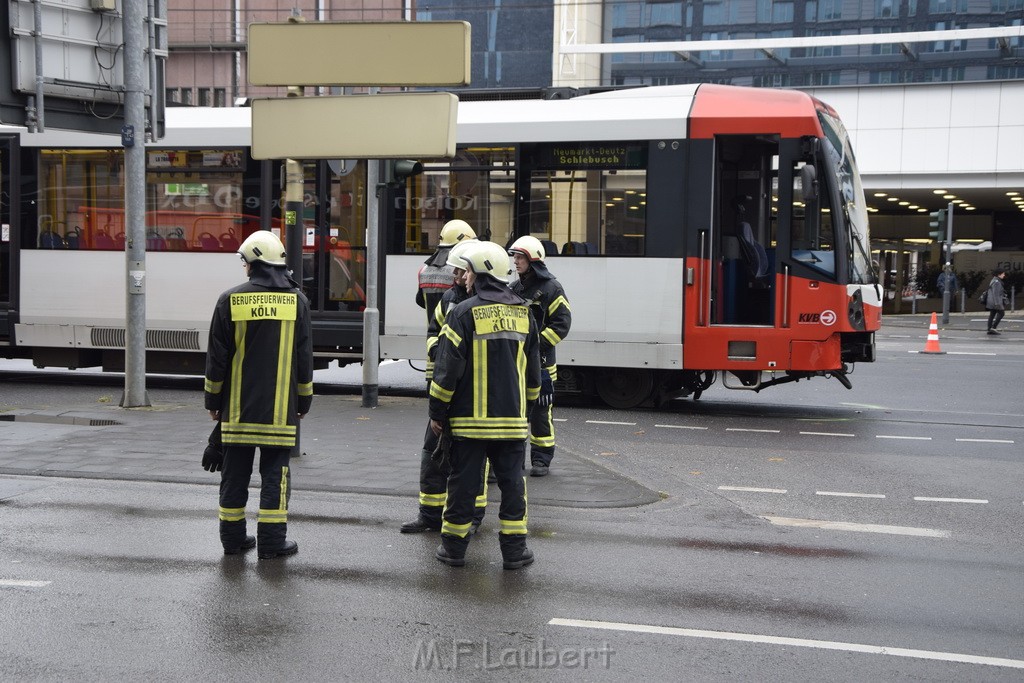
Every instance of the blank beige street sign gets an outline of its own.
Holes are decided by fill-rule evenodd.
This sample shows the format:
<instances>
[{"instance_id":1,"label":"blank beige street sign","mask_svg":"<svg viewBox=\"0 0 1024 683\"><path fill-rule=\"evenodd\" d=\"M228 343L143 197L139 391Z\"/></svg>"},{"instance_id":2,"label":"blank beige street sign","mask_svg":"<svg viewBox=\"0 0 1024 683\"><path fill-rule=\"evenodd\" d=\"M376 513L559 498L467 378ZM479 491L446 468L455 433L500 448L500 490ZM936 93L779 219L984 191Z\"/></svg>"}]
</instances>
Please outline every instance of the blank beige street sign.
<instances>
[{"instance_id":1,"label":"blank beige street sign","mask_svg":"<svg viewBox=\"0 0 1024 683\"><path fill-rule=\"evenodd\" d=\"M458 97L450 93L397 93L391 94L261 99L252 101L252 158L259 159L418 158L452 158L455 154Z\"/></svg>"},{"instance_id":2,"label":"blank beige street sign","mask_svg":"<svg viewBox=\"0 0 1024 683\"><path fill-rule=\"evenodd\" d=\"M248 42L248 79L250 84L260 86L406 86L429 85L449 86L466 85L470 83L470 23L462 21L438 22L350 22L260 23L250 24Z\"/></svg>"}]
</instances>

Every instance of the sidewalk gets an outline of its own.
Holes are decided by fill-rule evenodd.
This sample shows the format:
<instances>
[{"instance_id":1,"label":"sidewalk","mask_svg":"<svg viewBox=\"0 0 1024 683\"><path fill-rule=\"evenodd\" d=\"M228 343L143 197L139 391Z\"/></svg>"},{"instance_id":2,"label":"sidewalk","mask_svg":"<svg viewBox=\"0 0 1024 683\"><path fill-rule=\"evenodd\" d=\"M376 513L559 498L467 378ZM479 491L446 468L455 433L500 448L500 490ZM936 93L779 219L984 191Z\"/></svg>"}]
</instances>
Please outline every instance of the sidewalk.
<instances>
[{"instance_id":1,"label":"sidewalk","mask_svg":"<svg viewBox=\"0 0 1024 683\"><path fill-rule=\"evenodd\" d=\"M121 409L116 404L121 392L102 387L69 386L53 389L61 395L61 405L42 405L18 398L16 388L0 399L0 474L156 481L219 485L219 474L205 472L199 463L213 424L202 407L202 391L160 390L150 392L152 408ZM311 412L301 424L302 457L292 459L294 489L396 495L396 505L406 505L411 518L416 513L420 454L426 423L425 398L381 397L377 409L362 408L360 395L317 395ZM578 507L623 507L657 502L659 495L582 457L583 446L560 443L550 476L528 479L530 504ZM501 499L496 487L491 488L489 500Z\"/></svg>"},{"instance_id":2,"label":"sidewalk","mask_svg":"<svg viewBox=\"0 0 1024 683\"><path fill-rule=\"evenodd\" d=\"M941 312L937 313L937 322L940 330L958 330L975 331L984 335L987 328L988 312L980 311L960 313L951 311L948 324L942 324L943 316ZM888 327L910 327L920 329L926 336L930 322L931 313L903 313L899 314L884 314L882 320L883 330ZM1000 332L1024 332L1024 311L1007 311L998 328Z\"/></svg>"}]
</instances>

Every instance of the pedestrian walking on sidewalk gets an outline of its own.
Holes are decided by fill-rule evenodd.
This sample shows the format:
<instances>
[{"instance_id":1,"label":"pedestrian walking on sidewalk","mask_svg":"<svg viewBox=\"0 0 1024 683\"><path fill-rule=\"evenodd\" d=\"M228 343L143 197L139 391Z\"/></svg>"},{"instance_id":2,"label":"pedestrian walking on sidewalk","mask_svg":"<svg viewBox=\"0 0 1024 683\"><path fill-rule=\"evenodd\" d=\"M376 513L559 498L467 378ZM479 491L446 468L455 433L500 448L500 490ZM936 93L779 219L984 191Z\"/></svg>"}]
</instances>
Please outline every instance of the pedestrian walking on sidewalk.
<instances>
[{"instance_id":1,"label":"pedestrian walking on sidewalk","mask_svg":"<svg viewBox=\"0 0 1024 683\"><path fill-rule=\"evenodd\" d=\"M298 421L309 411L312 400L313 360L309 303L287 271L284 246L276 235L268 231L256 231L243 242L239 249L249 281L224 292L217 302L211 322L205 376L205 405L212 419L220 421L223 454L219 517L221 541L226 554L238 554L256 546L260 560L295 554L299 550L296 541L287 540L288 505L291 491L289 456L297 441ZM261 489L256 537L247 535L245 509L257 445L260 449Z\"/></svg>"},{"instance_id":2,"label":"pedestrian walking on sidewalk","mask_svg":"<svg viewBox=\"0 0 1024 683\"><path fill-rule=\"evenodd\" d=\"M418 533L441 530L441 515L447 500L447 481L451 470L450 464L440 453L436 453L439 436L433 432L429 419L421 453L419 501L419 513L415 519L402 525L400 533ZM460 242L448 251L447 263L453 270L453 283L435 307L434 316L427 328L427 348L428 362L433 365L437 349L438 337L448 312L456 305L470 297L466 287L466 263L462 257L469 247L477 242L474 237ZM486 506L487 492L485 483L483 490L477 498L471 533L475 533L483 518ZM427 391L432 377L428 376Z\"/></svg>"},{"instance_id":3,"label":"pedestrian walking on sidewalk","mask_svg":"<svg viewBox=\"0 0 1024 683\"><path fill-rule=\"evenodd\" d=\"M541 373L537 327L525 300L511 291L507 285L511 271L506 250L492 242L481 242L466 251L467 281L475 294L450 310L439 336L434 377L430 385L429 414L434 433L440 436L444 430L451 434L450 456L452 469L447 486L447 502L442 515L441 542L435 553L437 559L453 567L463 566L470 538L475 500L483 486L488 458L501 492L499 541L505 569L517 569L533 563L533 553L526 546L527 514L525 479L522 475L522 454L529 430L528 415L539 394Z\"/></svg>"},{"instance_id":4,"label":"pedestrian walking on sidewalk","mask_svg":"<svg viewBox=\"0 0 1024 683\"><path fill-rule=\"evenodd\" d=\"M984 296L984 304L989 313L987 328L987 335L999 335L997 328L1005 313L1005 308L1009 303L1003 282L1007 271L1003 269L996 269Z\"/></svg>"},{"instance_id":5,"label":"pedestrian walking on sidewalk","mask_svg":"<svg viewBox=\"0 0 1024 683\"><path fill-rule=\"evenodd\" d=\"M531 417L530 445L531 477L547 476L555 451L555 437L552 413L554 392L553 383L557 378L557 368L555 346L568 335L572 323L569 303L561 285L545 265L545 249L536 237L524 236L517 239L510 247L508 253L513 256L519 279L511 289L526 300L536 320L539 334L542 371L542 387L537 405Z\"/></svg>"}]
</instances>

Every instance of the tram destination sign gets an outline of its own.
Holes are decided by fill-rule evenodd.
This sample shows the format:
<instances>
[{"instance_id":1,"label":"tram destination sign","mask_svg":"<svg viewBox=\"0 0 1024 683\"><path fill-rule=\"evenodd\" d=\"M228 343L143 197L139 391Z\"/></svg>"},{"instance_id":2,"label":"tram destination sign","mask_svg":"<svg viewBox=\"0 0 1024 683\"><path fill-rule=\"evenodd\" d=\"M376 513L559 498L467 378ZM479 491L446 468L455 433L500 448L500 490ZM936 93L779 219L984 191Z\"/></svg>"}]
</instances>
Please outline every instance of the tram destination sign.
<instances>
[{"instance_id":1,"label":"tram destination sign","mask_svg":"<svg viewBox=\"0 0 1024 683\"><path fill-rule=\"evenodd\" d=\"M647 165L647 146L636 142L622 143L562 143L540 146L536 150L533 162L538 168L561 170L618 169L644 169Z\"/></svg>"},{"instance_id":2,"label":"tram destination sign","mask_svg":"<svg viewBox=\"0 0 1024 683\"><path fill-rule=\"evenodd\" d=\"M257 159L284 159L395 158L455 157L457 98L453 93L401 93L360 96L281 98L254 100L252 104L252 158Z\"/></svg>"},{"instance_id":3,"label":"tram destination sign","mask_svg":"<svg viewBox=\"0 0 1024 683\"><path fill-rule=\"evenodd\" d=\"M457 86L470 84L470 23L463 21L411 22L354 22L254 23L249 26L248 47L248 80L252 85L263 86Z\"/></svg>"}]
</instances>

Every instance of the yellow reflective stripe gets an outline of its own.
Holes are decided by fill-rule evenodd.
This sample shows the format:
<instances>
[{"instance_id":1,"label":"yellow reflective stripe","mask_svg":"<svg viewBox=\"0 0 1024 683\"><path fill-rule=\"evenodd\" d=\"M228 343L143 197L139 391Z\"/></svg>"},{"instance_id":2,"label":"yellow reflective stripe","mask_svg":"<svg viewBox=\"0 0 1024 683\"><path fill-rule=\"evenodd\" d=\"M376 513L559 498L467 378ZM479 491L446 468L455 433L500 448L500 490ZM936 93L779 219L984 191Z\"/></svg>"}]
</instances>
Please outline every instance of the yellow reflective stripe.
<instances>
[{"instance_id":1,"label":"yellow reflective stripe","mask_svg":"<svg viewBox=\"0 0 1024 683\"><path fill-rule=\"evenodd\" d=\"M286 512L287 510L289 475L289 466L283 466L281 480L279 502L279 509Z\"/></svg>"},{"instance_id":2,"label":"yellow reflective stripe","mask_svg":"<svg viewBox=\"0 0 1024 683\"><path fill-rule=\"evenodd\" d=\"M436 398L446 403L450 402L453 395L453 391L446 390L435 382L431 380L429 393L431 397Z\"/></svg>"},{"instance_id":3,"label":"yellow reflective stripe","mask_svg":"<svg viewBox=\"0 0 1024 683\"><path fill-rule=\"evenodd\" d=\"M440 302L434 309L434 318L438 325L443 326L445 319L445 312L441 311L442 306Z\"/></svg>"},{"instance_id":4,"label":"yellow reflective stripe","mask_svg":"<svg viewBox=\"0 0 1024 683\"><path fill-rule=\"evenodd\" d=\"M551 365L544 369L548 371L550 377L553 382L557 379L557 365Z\"/></svg>"},{"instance_id":5,"label":"yellow reflective stripe","mask_svg":"<svg viewBox=\"0 0 1024 683\"><path fill-rule=\"evenodd\" d=\"M487 343L474 337L472 344L474 373L473 378L473 413L475 417L485 417L487 413L487 391L488 387L487 362Z\"/></svg>"},{"instance_id":6,"label":"yellow reflective stripe","mask_svg":"<svg viewBox=\"0 0 1024 683\"><path fill-rule=\"evenodd\" d=\"M499 533L509 535L525 535L528 533L527 528L527 524L525 519L519 520L510 520L500 519L500 528Z\"/></svg>"},{"instance_id":7,"label":"yellow reflective stripe","mask_svg":"<svg viewBox=\"0 0 1024 683\"><path fill-rule=\"evenodd\" d=\"M222 392L223 381L216 382L209 380L211 379L206 378L204 382L204 391L208 393L218 394Z\"/></svg>"},{"instance_id":8,"label":"yellow reflective stripe","mask_svg":"<svg viewBox=\"0 0 1024 683\"><path fill-rule=\"evenodd\" d=\"M313 396L313 382L306 383L298 383L298 396Z\"/></svg>"},{"instance_id":9,"label":"yellow reflective stripe","mask_svg":"<svg viewBox=\"0 0 1024 683\"><path fill-rule=\"evenodd\" d=\"M287 510L271 510L259 509L258 522L261 523L287 523Z\"/></svg>"},{"instance_id":10,"label":"yellow reflective stripe","mask_svg":"<svg viewBox=\"0 0 1024 683\"><path fill-rule=\"evenodd\" d=\"M295 446L295 436L288 437L286 436L275 437L262 435L255 436L242 434L236 435L224 433L222 437L223 444L256 445L285 447L289 448Z\"/></svg>"},{"instance_id":11,"label":"yellow reflective stripe","mask_svg":"<svg viewBox=\"0 0 1024 683\"><path fill-rule=\"evenodd\" d=\"M230 422L222 422L222 432L249 433L267 433L275 435L294 435L297 428L293 425L275 425L256 423Z\"/></svg>"},{"instance_id":12,"label":"yellow reflective stripe","mask_svg":"<svg viewBox=\"0 0 1024 683\"><path fill-rule=\"evenodd\" d=\"M541 336L549 342L553 346L557 345L562 339L551 328L547 328L541 332Z\"/></svg>"},{"instance_id":13,"label":"yellow reflective stripe","mask_svg":"<svg viewBox=\"0 0 1024 683\"><path fill-rule=\"evenodd\" d=\"M558 307L564 305L566 309L572 311L567 300L564 296L565 295L561 295L552 301L547 310L548 317L549 316L554 313Z\"/></svg>"},{"instance_id":14,"label":"yellow reflective stripe","mask_svg":"<svg viewBox=\"0 0 1024 683\"><path fill-rule=\"evenodd\" d=\"M555 439L553 435L545 437L536 437L531 434L530 439L530 444L543 447L554 446L555 444Z\"/></svg>"},{"instance_id":15,"label":"yellow reflective stripe","mask_svg":"<svg viewBox=\"0 0 1024 683\"><path fill-rule=\"evenodd\" d=\"M294 322L290 321L281 322L280 328L279 351L276 378L274 413L274 425L286 424L288 418L287 414L291 382L292 360L292 348L294 341Z\"/></svg>"},{"instance_id":16,"label":"yellow reflective stripe","mask_svg":"<svg viewBox=\"0 0 1024 683\"><path fill-rule=\"evenodd\" d=\"M454 425L473 426L517 426L526 424L526 417L514 416L508 417L452 417L450 422Z\"/></svg>"},{"instance_id":17,"label":"yellow reflective stripe","mask_svg":"<svg viewBox=\"0 0 1024 683\"><path fill-rule=\"evenodd\" d=\"M421 491L419 494L419 504L423 506L434 507L442 507L446 504L447 498L447 493L433 494L425 493Z\"/></svg>"},{"instance_id":18,"label":"yellow reflective stripe","mask_svg":"<svg viewBox=\"0 0 1024 683\"><path fill-rule=\"evenodd\" d=\"M245 516L245 508L229 508L219 507L219 519L222 521L227 521L231 522L244 520Z\"/></svg>"},{"instance_id":19,"label":"yellow reflective stripe","mask_svg":"<svg viewBox=\"0 0 1024 683\"><path fill-rule=\"evenodd\" d=\"M482 493L476 497L475 504L475 508L485 508L487 504L488 488L489 486L488 481L490 473L490 460L485 458L484 483Z\"/></svg>"},{"instance_id":20,"label":"yellow reflective stripe","mask_svg":"<svg viewBox=\"0 0 1024 683\"><path fill-rule=\"evenodd\" d=\"M428 352L435 346L436 346L439 340L437 336L429 336L426 341L426 348Z\"/></svg>"},{"instance_id":21,"label":"yellow reflective stripe","mask_svg":"<svg viewBox=\"0 0 1024 683\"><path fill-rule=\"evenodd\" d=\"M240 421L241 407L242 367L245 354L245 344L247 321L235 322L235 343L236 349L232 359L231 384L227 419L231 422L236 422Z\"/></svg>"},{"instance_id":22,"label":"yellow reflective stripe","mask_svg":"<svg viewBox=\"0 0 1024 683\"><path fill-rule=\"evenodd\" d=\"M518 386L519 408L519 413L525 415L526 407L526 403L528 399L526 388L526 373L527 361L524 349L524 342L520 341L517 345L516 350L517 382Z\"/></svg>"},{"instance_id":23,"label":"yellow reflective stripe","mask_svg":"<svg viewBox=\"0 0 1024 683\"><path fill-rule=\"evenodd\" d=\"M447 338L456 346L460 346L462 343L462 339L451 327L446 324L441 329L438 335L439 337L443 336Z\"/></svg>"},{"instance_id":24,"label":"yellow reflective stripe","mask_svg":"<svg viewBox=\"0 0 1024 683\"><path fill-rule=\"evenodd\" d=\"M519 429L505 428L507 429L467 428L457 427L453 425L452 430L453 435L471 439L514 440L525 440L528 435L528 428L525 426Z\"/></svg>"},{"instance_id":25,"label":"yellow reflective stripe","mask_svg":"<svg viewBox=\"0 0 1024 683\"><path fill-rule=\"evenodd\" d=\"M535 388L526 388L526 399L530 401L535 401L539 398L540 390L540 386Z\"/></svg>"},{"instance_id":26,"label":"yellow reflective stripe","mask_svg":"<svg viewBox=\"0 0 1024 683\"><path fill-rule=\"evenodd\" d=\"M464 539L468 534L472 523L460 524L455 524L451 523L446 520L442 520L441 533L444 534L448 534L457 536Z\"/></svg>"}]
</instances>

